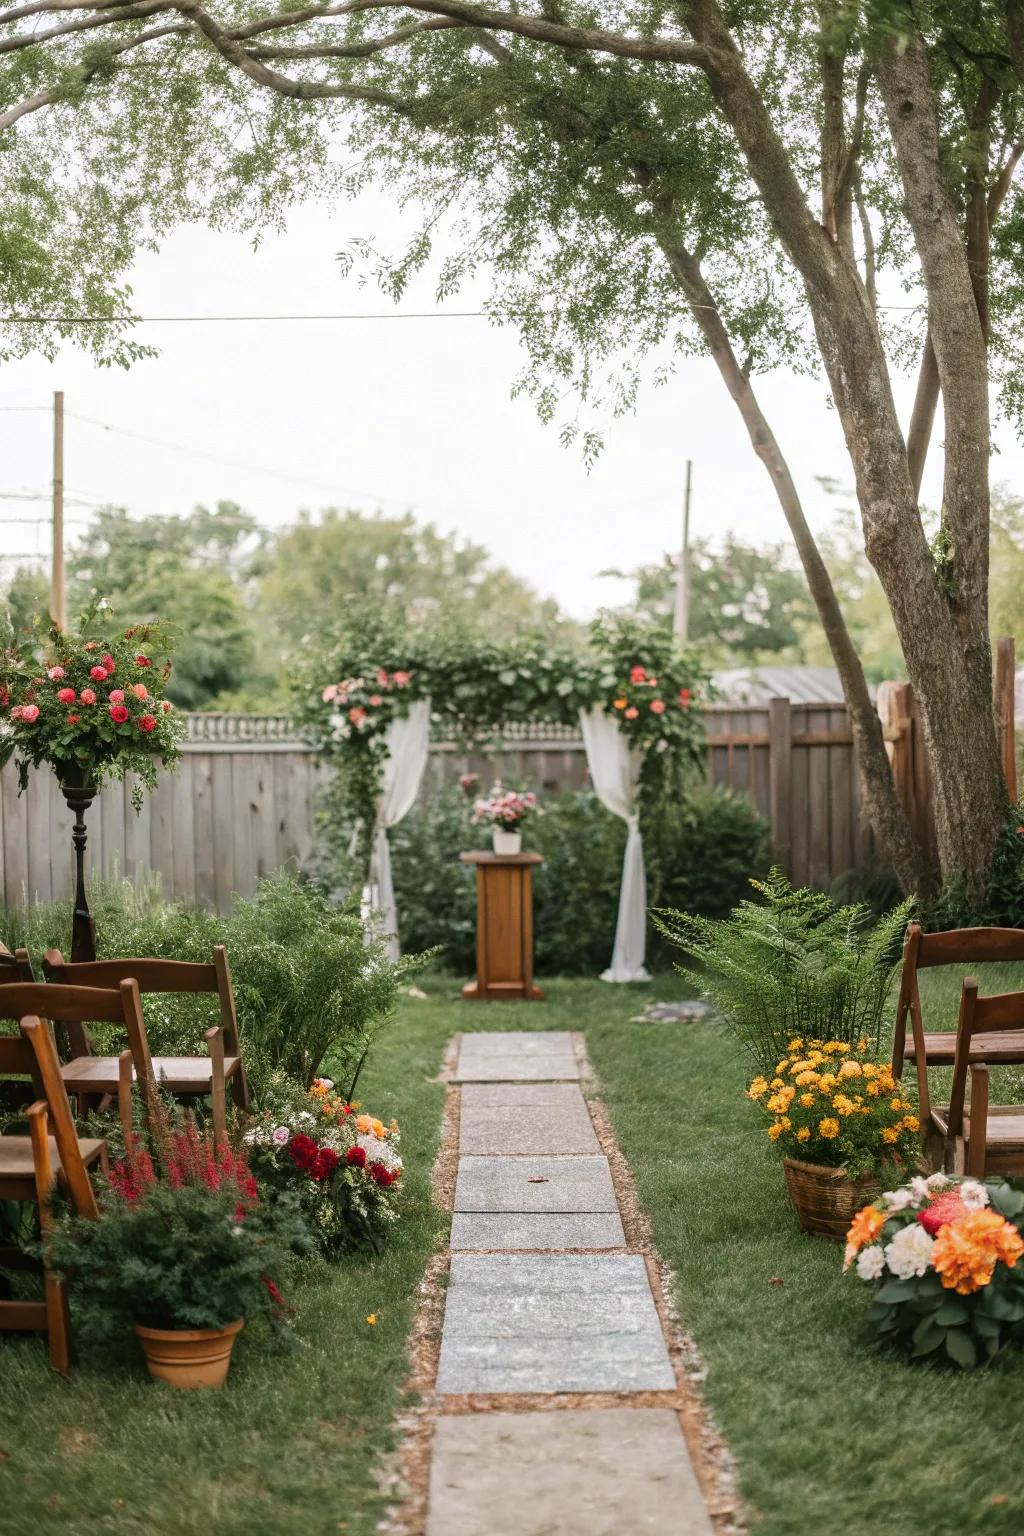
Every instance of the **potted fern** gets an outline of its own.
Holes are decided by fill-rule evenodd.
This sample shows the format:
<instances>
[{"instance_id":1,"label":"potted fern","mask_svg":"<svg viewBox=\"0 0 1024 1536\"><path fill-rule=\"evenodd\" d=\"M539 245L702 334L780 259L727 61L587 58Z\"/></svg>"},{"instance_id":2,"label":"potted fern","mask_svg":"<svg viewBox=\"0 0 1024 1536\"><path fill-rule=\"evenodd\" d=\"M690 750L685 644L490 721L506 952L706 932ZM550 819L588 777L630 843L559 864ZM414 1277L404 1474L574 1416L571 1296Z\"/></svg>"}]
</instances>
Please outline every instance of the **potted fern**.
<instances>
[{"instance_id":1,"label":"potted fern","mask_svg":"<svg viewBox=\"0 0 1024 1536\"><path fill-rule=\"evenodd\" d=\"M913 1155L919 1127L911 1105L902 1101L882 1052L885 1013L911 903L906 901L878 920L865 905L838 906L822 892L795 888L777 868L765 882L751 882L760 899L742 901L725 919L712 920L669 910L654 917L662 933L689 958L680 969L699 989L754 1063L756 1074L746 1094L769 1115L768 1137L782 1153L790 1196L803 1229L841 1238L853 1212L876 1192L879 1173L886 1164L900 1165Z\"/></svg>"},{"instance_id":2,"label":"potted fern","mask_svg":"<svg viewBox=\"0 0 1024 1536\"><path fill-rule=\"evenodd\" d=\"M50 1266L69 1280L78 1325L85 1334L103 1338L130 1325L138 1338L151 1375L179 1388L220 1387L227 1377L235 1340L246 1322L262 1316L279 1325L288 1319L278 1282L290 1251L310 1247L308 1232L294 1205L280 1201L263 1207L245 1156L200 1134L190 1121L181 1130L160 1132L156 1161L137 1138L131 1142L124 1157L113 1165L96 1220L66 1215L56 1223L47 1246Z\"/></svg>"}]
</instances>

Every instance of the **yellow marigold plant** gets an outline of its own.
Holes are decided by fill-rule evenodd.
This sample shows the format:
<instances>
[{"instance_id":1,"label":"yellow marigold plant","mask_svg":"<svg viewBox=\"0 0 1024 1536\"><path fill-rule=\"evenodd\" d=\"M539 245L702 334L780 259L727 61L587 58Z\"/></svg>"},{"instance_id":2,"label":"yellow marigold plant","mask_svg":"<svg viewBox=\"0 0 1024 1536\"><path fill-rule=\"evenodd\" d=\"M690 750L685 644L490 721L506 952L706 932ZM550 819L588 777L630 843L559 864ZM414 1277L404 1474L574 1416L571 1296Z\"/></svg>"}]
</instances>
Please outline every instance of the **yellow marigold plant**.
<instances>
[{"instance_id":1,"label":"yellow marigold plant","mask_svg":"<svg viewBox=\"0 0 1024 1536\"><path fill-rule=\"evenodd\" d=\"M817 1164L845 1168L855 1178L889 1164L899 1165L912 1159L918 1147L919 1120L910 1101L906 1099L888 1064L872 1060L867 1039L822 1041L797 1037L789 1041L785 1055L776 1062L772 1076L757 1075L746 1090L747 1097L760 1106L768 1117L767 1136L784 1154Z\"/></svg>"}]
</instances>

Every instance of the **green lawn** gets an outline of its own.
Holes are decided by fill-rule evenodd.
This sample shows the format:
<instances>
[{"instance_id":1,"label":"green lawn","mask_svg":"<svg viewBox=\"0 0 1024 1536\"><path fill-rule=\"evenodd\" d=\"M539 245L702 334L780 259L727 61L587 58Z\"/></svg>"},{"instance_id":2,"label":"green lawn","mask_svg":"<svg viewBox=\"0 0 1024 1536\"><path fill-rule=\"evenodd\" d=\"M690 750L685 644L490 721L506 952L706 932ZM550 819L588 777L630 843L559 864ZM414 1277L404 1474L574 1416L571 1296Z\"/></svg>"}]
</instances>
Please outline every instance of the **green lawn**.
<instances>
[{"instance_id":1,"label":"green lawn","mask_svg":"<svg viewBox=\"0 0 1024 1536\"><path fill-rule=\"evenodd\" d=\"M741 1096L748 1069L717 1025L629 1024L645 995L679 995L681 983L665 977L653 988L616 988L593 982L550 982L544 1006L461 1006L450 981L427 981L430 1000L404 1003L400 1019L378 1047L359 1094L368 1107L401 1120L409 1173L407 1218L381 1261L352 1260L307 1285L298 1297L304 1352L284 1360L241 1347L229 1387L220 1397L178 1397L149 1384L137 1369L90 1362L66 1385L48 1375L39 1341L0 1341L0 1532L98 1536L107 1532L183 1536L215 1529L223 1536L370 1535L382 1511L372 1474L401 1400L406 1332L414 1291L428 1253L443 1240L444 1220L428 1207L427 1176L437 1139L442 1091L433 1081L447 1038L458 1028L581 1028L661 1253L675 1271L680 1312L709 1366L705 1393L738 1463L740 1483L757 1536L952 1536L975 1531L1011 1536L1024 1528L1024 1451L1017 1428L1024 1403L1024 1359L972 1376L913 1366L865 1347L858 1334L867 1294L855 1279L841 1276L838 1247L799 1235L755 1109Z\"/></svg>"}]
</instances>

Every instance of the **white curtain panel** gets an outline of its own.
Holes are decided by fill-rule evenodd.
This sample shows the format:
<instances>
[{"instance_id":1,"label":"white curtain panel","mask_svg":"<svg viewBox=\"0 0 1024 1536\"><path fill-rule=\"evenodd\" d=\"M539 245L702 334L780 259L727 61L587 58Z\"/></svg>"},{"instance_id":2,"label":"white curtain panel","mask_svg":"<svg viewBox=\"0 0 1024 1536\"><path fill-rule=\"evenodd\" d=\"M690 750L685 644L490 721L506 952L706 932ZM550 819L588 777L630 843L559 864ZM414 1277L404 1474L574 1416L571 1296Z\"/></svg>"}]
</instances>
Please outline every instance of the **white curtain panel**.
<instances>
[{"instance_id":1,"label":"white curtain panel","mask_svg":"<svg viewBox=\"0 0 1024 1536\"><path fill-rule=\"evenodd\" d=\"M393 719L386 733L388 754L384 764L382 794L378 797L370 864L370 886L365 895L367 904L380 914L382 932L391 960L399 959L398 918L392 874L388 829L398 824L412 808L420 786L428 755L431 706L429 698L413 703L407 716Z\"/></svg>"},{"instance_id":2,"label":"white curtain panel","mask_svg":"<svg viewBox=\"0 0 1024 1536\"><path fill-rule=\"evenodd\" d=\"M610 967L602 973L601 979L610 982L647 981L650 977L645 965L647 892L643 845L635 803L638 763L614 717L598 709L581 711L580 718L589 772L599 799L608 810L626 821L628 834L624 857L615 939Z\"/></svg>"}]
</instances>

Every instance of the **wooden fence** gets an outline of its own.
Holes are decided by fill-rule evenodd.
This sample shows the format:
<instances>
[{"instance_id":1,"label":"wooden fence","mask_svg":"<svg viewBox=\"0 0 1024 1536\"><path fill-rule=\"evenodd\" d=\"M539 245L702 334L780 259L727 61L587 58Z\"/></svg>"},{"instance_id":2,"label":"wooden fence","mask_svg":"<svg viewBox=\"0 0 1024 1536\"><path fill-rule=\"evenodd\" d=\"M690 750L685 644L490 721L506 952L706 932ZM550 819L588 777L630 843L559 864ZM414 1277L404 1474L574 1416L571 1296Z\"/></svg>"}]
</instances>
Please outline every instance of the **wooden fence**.
<instances>
[{"instance_id":1,"label":"wooden fence","mask_svg":"<svg viewBox=\"0 0 1024 1536\"><path fill-rule=\"evenodd\" d=\"M234 894L250 895L258 878L285 865L302 866L313 850L316 791L321 772L312 753L282 717L192 715L180 770L164 775L138 814L131 805L131 783L107 785L88 813L88 866L92 876L143 878L157 871L166 894L226 912ZM797 882L824 885L865 858L871 844L860 817L854 752L845 709L777 700L766 706L712 708L707 714L709 779L747 793L770 824L776 854ZM0 773L0 898L7 903L67 896L72 888L71 818L51 773L33 773L27 793L19 798L13 763ZM549 793L584 786L587 768L580 738L570 727L542 725L510 728L497 751L468 755L444 743L434 744L424 794L467 772L477 772L485 785L498 773L509 783L530 783Z\"/></svg>"}]
</instances>

